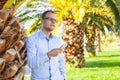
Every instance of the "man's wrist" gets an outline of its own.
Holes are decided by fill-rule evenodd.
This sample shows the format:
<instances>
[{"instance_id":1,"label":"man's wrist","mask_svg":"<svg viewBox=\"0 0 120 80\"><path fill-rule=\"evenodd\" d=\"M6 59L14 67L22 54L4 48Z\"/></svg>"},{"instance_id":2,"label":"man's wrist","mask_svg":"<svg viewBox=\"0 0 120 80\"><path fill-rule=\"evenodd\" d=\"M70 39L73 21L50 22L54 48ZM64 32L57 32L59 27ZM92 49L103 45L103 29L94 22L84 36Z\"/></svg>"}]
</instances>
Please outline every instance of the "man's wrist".
<instances>
[{"instance_id":1,"label":"man's wrist","mask_svg":"<svg viewBox=\"0 0 120 80\"><path fill-rule=\"evenodd\" d=\"M50 59L50 55L48 51L47 55Z\"/></svg>"}]
</instances>

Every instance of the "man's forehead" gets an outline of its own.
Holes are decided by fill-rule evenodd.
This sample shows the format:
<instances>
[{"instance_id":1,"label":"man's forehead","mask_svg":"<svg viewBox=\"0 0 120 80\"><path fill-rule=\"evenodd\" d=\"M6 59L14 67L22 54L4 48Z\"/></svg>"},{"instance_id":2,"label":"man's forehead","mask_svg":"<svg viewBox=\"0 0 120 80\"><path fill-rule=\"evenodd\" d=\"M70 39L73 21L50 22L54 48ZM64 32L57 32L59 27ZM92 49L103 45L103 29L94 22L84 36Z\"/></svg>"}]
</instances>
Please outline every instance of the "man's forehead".
<instances>
[{"instance_id":1,"label":"man's forehead","mask_svg":"<svg viewBox=\"0 0 120 80\"><path fill-rule=\"evenodd\" d=\"M56 17L56 14L51 12L49 12L44 16L46 17L53 16L51 17Z\"/></svg>"}]
</instances>

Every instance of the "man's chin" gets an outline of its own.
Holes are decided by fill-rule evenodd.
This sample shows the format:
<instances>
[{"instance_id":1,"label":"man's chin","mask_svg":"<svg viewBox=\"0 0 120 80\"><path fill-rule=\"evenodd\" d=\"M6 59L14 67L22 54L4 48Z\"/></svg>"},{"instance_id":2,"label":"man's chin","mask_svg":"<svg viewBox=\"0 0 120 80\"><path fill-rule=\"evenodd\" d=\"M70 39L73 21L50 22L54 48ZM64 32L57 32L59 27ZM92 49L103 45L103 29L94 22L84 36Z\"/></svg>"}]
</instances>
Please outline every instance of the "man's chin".
<instances>
[{"instance_id":1,"label":"man's chin","mask_svg":"<svg viewBox=\"0 0 120 80\"><path fill-rule=\"evenodd\" d=\"M53 28L54 29L49 29L49 31L53 31L55 29Z\"/></svg>"}]
</instances>

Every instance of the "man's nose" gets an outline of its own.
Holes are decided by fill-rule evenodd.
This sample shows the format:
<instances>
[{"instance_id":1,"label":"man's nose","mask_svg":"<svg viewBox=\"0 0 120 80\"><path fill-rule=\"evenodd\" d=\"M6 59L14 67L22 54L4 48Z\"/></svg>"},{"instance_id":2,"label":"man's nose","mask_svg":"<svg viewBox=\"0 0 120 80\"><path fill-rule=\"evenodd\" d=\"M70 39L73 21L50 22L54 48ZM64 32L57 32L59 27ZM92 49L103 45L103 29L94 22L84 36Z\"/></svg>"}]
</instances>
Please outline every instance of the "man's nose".
<instances>
[{"instance_id":1,"label":"man's nose","mask_svg":"<svg viewBox=\"0 0 120 80\"><path fill-rule=\"evenodd\" d=\"M51 22L54 24L56 24L56 21L52 20Z\"/></svg>"}]
</instances>

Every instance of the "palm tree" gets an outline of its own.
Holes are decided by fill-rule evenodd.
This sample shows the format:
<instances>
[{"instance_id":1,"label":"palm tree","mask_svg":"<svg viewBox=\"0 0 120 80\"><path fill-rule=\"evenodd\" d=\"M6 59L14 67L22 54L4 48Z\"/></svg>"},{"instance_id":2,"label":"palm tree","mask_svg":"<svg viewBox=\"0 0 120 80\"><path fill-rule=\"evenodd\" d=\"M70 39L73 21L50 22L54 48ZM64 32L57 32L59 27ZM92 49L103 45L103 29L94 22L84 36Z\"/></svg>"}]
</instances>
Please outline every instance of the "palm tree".
<instances>
[{"instance_id":1,"label":"palm tree","mask_svg":"<svg viewBox=\"0 0 120 80\"><path fill-rule=\"evenodd\" d=\"M21 27L20 26L16 18L13 14L15 11L25 0L6 0L6 2L4 2L5 0L4 1L0 1L1 5L2 6L0 6L2 10L0 10L0 20L1 18L0 27L0 80L23 80L24 78L25 70L25 66L27 61L26 54L25 55L26 51L24 45L25 39L26 37L24 33L24 29ZM10 8L11 8L12 9L8 10L4 10L9 8ZM10 7L13 7L12 4L13 6L14 4L14 8L12 8ZM11 1L11 4L10 3Z\"/></svg>"},{"instance_id":2,"label":"palm tree","mask_svg":"<svg viewBox=\"0 0 120 80\"><path fill-rule=\"evenodd\" d=\"M114 15L110 9L111 8L106 7L106 0L102 1L92 0L86 1L74 0L68 1L70 0L62 0L64 1L59 0L55 1L53 0L49 0L53 7L55 7L58 13L59 18L58 16L59 21L63 16L63 25L62 23L63 29L63 38L66 42L68 45L65 51L66 55L66 60L74 63L75 67L83 67L84 65L84 60L85 62L84 55L83 45L84 37L84 30L91 29L89 28L94 29L98 27L100 30L104 32L104 26L107 26L109 30L114 30L114 27L113 27L115 23L114 24L115 20L114 17L111 16ZM93 43L88 43L92 46L93 46L90 50L94 48L95 34L95 30L93 30L93 36L90 31L91 37L89 36L87 37L93 38L88 42L92 42ZM86 26L85 28L85 25L89 25L90 26L92 25L92 27L88 27ZM95 52L94 50L93 52ZM60 5L57 5L58 4ZM94 41L91 41L92 40Z\"/></svg>"},{"instance_id":3,"label":"palm tree","mask_svg":"<svg viewBox=\"0 0 120 80\"><path fill-rule=\"evenodd\" d=\"M114 25L112 15L113 15L109 8L106 7L105 1L95 1L90 4L90 5L94 6L90 8L88 9L87 9L85 17L85 21L87 22L85 29L86 35L86 39L85 37L86 41L86 49L88 53L87 52L87 56L91 56L91 55L93 56L94 55L95 57L96 53L96 48L97 50L99 49L100 51L100 31L99 33L100 29L104 34L105 30L104 32L104 26L107 26L108 29L114 30L113 27Z\"/></svg>"},{"instance_id":4,"label":"palm tree","mask_svg":"<svg viewBox=\"0 0 120 80\"><path fill-rule=\"evenodd\" d=\"M96 17L96 13L94 15L90 15L91 16L91 18L88 19L90 23L93 23L93 26L99 26L92 29L93 32L95 32L96 35L96 37L94 36L94 34L92 36L94 36L93 39L88 39L88 40L93 40L93 41L88 41L87 45L89 45L89 46L87 46L89 50L88 50L88 52L91 52L93 55L95 55L95 51L100 51L100 30L102 31L102 33L104 33L104 26L106 26L108 28L108 30L116 33L117 32L118 35L120 31L119 30L120 29L119 27L120 21L119 21L120 17L119 17L119 12L120 12L119 7L120 7L119 3L120 3L120 1L116 0L115 2L114 0L107 0L107 1L102 1L102 3L98 3L99 1L97 1L97 4L95 4L96 3L95 1L94 2L93 1L91 5L94 5L94 4L97 5L97 7L95 6L95 7L98 8L99 10L95 11L96 12L99 11L99 13L97 13L97 14L99 14L99 15L97 15L97 17ZM101 16L100 19L97 18L98 16ZM95 16L93 17L93 20L90 20L92 18L92 16ZM94 45L94 42L97 43L97 45L96 44ZM99 9L99 8L102 8L102 9ZM104 9L103 11L102 9ZM102 10L101 12L100 10ZM97 22L96 20L98 20ZM96 40L95 42L94 40ZM108 14L105 14L108 13ZM101 4L99 5L99 4ZM102 6L100 7L100 6ZM106 11L108 11L106 12ZM95 21L93 22L93 21ZM89 43L89 42L91 42ZM102 4L102 5L101 5ZM92 7L93 8L93 7ZM99 7L99 8L98 8ZM91 38L92 38L92 37ZM90 44L91 43L91 44ZM96 50L95 50L96 49Z\"/></svg>"}]
</instances>

